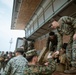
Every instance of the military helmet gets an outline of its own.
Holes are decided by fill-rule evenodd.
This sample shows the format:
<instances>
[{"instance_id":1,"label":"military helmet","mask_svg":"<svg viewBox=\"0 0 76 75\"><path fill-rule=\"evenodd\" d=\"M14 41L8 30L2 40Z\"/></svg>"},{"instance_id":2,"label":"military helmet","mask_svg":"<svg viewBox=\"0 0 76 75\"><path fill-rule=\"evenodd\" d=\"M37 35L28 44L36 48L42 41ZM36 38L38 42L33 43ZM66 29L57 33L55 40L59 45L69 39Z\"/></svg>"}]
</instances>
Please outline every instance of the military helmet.
<instances>
[{"instance_id":1,"label":"military helmet","mask_svg":"<svg viewBox=\"0 0 76 75\"><path fill-rule=\"evenodd\" d=\"M34 49L32 50L30 50L26 52L26 57L30 57L36 55L37 55L37 51Z\"/></svg>"}]
</instances>

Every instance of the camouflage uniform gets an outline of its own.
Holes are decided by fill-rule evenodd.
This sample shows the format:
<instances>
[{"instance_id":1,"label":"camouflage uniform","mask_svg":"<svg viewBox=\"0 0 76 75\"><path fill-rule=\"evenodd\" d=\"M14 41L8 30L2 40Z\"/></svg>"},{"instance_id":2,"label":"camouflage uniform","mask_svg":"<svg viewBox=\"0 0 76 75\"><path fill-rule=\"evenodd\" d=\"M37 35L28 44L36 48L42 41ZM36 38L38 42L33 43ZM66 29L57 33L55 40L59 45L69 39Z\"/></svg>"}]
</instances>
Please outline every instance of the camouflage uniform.
<instances>
[{"instance_id":1,"label":"camouflage uniform","mask_svg":"<svg viewBox=\"0 0 76 75\"><path fill-rule=\"evenodd\" d=\"M52 58L48 59L49 65L48 66L45 66L45 65L39 65L39 64L35 64L35 65L31 64L29 65L30 62L32 62L32 60L28 63L28 65L25 67L25 70L24 70L24 75L51 75L53 71L54 72L56 67L55 61ZM31 58L31 57L36 55L37 56L37 54L36 51L33 50L30 50L30 51L26 52L26 58ZM32 59L34 59L32 58Z\"/></svg>"},{"instance_id":2,"label":"camouflage uniform","mask_svg":"<svg viewBox=\"0 0 76 75\"><path fill-rule=\"evenodd\" d=\"M4 71L5 73L5 75L23 75L23 71L25 67L26 63L27 65L27 60L21 55L18 56L11 59L10 60L7 64Z\"/></svg>"},{"instance_id":3,"label":"camouflage uniform","mask_svg":"<svg viewBox=\"0 0 76 75\"><path fill-rule=\"evenodd\" d=\"M24 72L24 75L50 75L54 72L56 67L55 62L53 59L49 59L49 65L48 66L40 65L26 65Z\"/></svg>"},{"instance_id":4,"label":"camouflage uniform","mask_svg":"<svg viewBox=\"0 0 76 75\"><path fill-rule=\"evenodd\" d=\"M68 43L67 50L70 50L70 54L72 49L73 51L72 46L73 48L73 44L74 40L73 42L73 36L76 32L76 19L73 18L68 16L63 16L65 17L61 17L58 22L59 22L60 26L61 27L57 28L58 32L58 44L57 49L58 51L61 47L63 43L63 35L70 35L70 39Z\"/></svg>"}]
</instances>

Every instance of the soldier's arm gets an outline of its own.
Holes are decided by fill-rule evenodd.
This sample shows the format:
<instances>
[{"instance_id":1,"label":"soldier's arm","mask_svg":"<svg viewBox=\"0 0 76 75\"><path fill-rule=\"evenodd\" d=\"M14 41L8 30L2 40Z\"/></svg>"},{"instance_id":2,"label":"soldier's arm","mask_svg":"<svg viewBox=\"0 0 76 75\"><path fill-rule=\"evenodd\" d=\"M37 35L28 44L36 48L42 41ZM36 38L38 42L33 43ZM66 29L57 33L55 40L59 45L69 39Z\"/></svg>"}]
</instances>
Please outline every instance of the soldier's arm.
<instances>
[{"instance_id":1,"label":"soldier's arm","mask_svg":"<svg viewBox=\"0 0 76 75\"><path fill-rule=\"evenodd\" d=\"M49 45L50 41L48 36L46 43L46 48L49 49Z\"/></svg>"},{"instance_id":2,"label":"soldier's arm","mask_svg":"<svg viewBox=\"0 0 76 75\"><path fill-rule=\"evenodd\" d=\"M72 29L73 27L75 34L76 32L76 19L69 16L64 16L60 18L58 22L60 25L63 24L67 24L71 26Z\"/></svg>"},{"instance_id":3,"label":"soldier's arm","mask_svg":"<svg viewBox=\"0 0 76 75\"><path fill-rule=\"evenodd\" d=\"M67 24L71 26L72 27L73 26L74 18L73 18L69 16L64 16L60 18L58 22L60 25L63 24Z\"/></svg>"},{"instance_id":4,"label":"soldier's arm","mask_svg":"<svg viewBox=\"0 0 76 75\"><path fill-rule=\"evenodd\" d=\"M75 33L73 37L74 40L76 40L76 19L68 16L64 16L60 18L58 22L60 23L58 24L66 24L70 25L70 26L73 30L74 34Z\"/></svg>"},{"instance_id":5,"label":"soldier's arm","mask_svg":"<svg viewBox=\"0 0 76 75\"><path fill-rule=\"evenodd\" d=\"M73 23L73 27L76 35L76 19L74 19Z\"/></svg>"},{"instance_id":6,"label":"soldier's arm","mask_svg":"<svg viewBox=\"0 0 76 75\"><path fill-rule=\"evenodd\" d=\"M4 70L5 75L10 75L11 71L11 61L9 61L6 66Z\"/></svg>"},{"instance_id":7,"label":"soldier's arm","mask_svg":"<svg viewBox=\"0 0 76 75\"><path fill-rule=\"evenodd\" d=\"M42 74L50 74L55 71L56 65L55 61L51 58L52 59L47 60L49 61L49 65L45 66L46 65L42 66L39 66L39 73Z\"/></svg>"},{"instance_id":8,"label":"soldier's arm","mask_svg":"<svg viewBox=\"0 0 76 75\"><path fill-rule=\"evenodd\" d=\"M61 35L59 31L57 34L58 41L57 46L57 50L60 50L62 46L63 42L63 36L62 33Z\"/></svg>"},{"instance_id":9,"label":"soldier's arm","mask_svg":"<svg viewBox=\"0 0 76 75\"><path fill-rule=\"evenodd\" d=\"M75 33L74 32L73 40L76 40L76 19L74 19L73 24L74 31Z\"/></svg>"}]
</instances>

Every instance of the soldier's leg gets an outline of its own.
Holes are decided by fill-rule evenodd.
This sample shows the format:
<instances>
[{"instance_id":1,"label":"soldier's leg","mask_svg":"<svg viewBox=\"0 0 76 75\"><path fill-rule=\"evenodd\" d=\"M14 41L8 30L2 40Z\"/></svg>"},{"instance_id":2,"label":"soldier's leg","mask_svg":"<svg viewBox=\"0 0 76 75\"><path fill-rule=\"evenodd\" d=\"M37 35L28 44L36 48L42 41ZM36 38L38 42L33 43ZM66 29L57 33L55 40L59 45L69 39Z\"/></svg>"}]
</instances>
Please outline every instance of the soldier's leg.
<instances>
[{"instance_id":1,"label":"soldier's leg","mask_svg":"<svg viewBox=\"0 0 76 75\"><path fill-rule=\"evenodd\" d=\"M73 38L73 34L71 34L70 37L70 39L67 46L66 51L67 58L71 63L72 57L72 50Z\"/></svg>"},{"instance_id":2,"label":"soldier's leg","mask_svg":"<svg viewBox=\"0 0 76 75\"><path fill-rule=\"evenodd\" d=\"M73 40L72 39L73 35L70 35L70 39L67 46L66 51L66 55L68 63L67 64L66 68L67 70L70 69L70 66L72 58L72 44Z\"/></svg>"},{"instance_id":3,"label":"soldier's leg","mask_svg":"<svg viewBox=\"0 0 76 75\"><path fill-rule=\"evenodd\" d=\"M73 35L73 33L70 37L70 39L69 46L67 51L69 52L67 53L71 55L70 60L71 60L72 68L71 68L68 70L64 71L64 73L76 74L76 41L73 41L73 36L72 38ZM71 52L68 51L69 49L70 51Z\"/></svg>"}]
</instances>

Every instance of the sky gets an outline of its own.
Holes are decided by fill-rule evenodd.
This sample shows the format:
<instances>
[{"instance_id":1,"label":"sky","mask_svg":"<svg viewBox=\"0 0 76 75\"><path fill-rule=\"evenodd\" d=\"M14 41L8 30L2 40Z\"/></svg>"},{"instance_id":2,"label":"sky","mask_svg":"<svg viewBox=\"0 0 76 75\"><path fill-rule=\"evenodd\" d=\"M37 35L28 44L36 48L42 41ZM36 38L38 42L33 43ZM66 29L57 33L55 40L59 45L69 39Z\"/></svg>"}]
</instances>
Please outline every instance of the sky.
<instances>
[{"instance_id":1,"label":"sky","mask_svg":"<svg viewBox=\"0 0 76 75\"><path fill-rule=\"evenodd\" d=\"M0 51L6 51L4 52L8 51L12 51L12 53L15 49L16 43L17 38L20 37L24 37L25 35L25 34L24 30L11 30L11 24L12 14L13 4L13 0L0 0ZM10 41L12 40L12 42L10 45Z\"/></svg>"}]
</instances>

